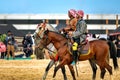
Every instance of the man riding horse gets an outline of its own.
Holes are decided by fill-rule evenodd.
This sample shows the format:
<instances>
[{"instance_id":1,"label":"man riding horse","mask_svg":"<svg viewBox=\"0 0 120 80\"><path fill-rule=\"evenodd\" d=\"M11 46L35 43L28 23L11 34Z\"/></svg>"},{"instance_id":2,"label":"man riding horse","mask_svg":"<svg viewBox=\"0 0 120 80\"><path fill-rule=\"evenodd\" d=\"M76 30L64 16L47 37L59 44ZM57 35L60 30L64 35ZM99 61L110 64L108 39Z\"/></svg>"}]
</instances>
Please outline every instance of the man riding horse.
<instances>
[{"instance_id":1,"label":"man riding horse","mask_svg":"<svg viewBox=\"0 0 120 80\"><path fill-rule=\"evenodd\" d=\"M69 30L68 27L64 28L63 30L67 31L68 29L68 35L72 36L72 40L71 41L73 44L72 48L73 54L73 59L74 59L72 63L73 66L76 62L77 60L77 51L78 45L82 44L80 43L84 41L86 37L85 33L87 33L87 27L86 23L83 19L84 15L84 12L81 10L76 11L72 10L70 10L69 13L69 18L70 16L70 12L72 17L73 16L74 16L73 20L74 19L74 18L77 19L77 23L76 23L75 22L75 20L74 20L73 21L71 19L72 23L71 21L72 24L73 22L74 21L74 23L76 24L73 24L71 26L73 27L69 27Z\"/></svg>"},{"instance_id":2,"label":"man riding horse","mask_svg":"<svg viewBox=\"0 0 120 80\"><path fill-rule=\"evenodd\" d=\"M86 37L85 33L87 32L87 27L86 23L83 19L84 15L84 12L81 10L79 10L76 12L77 16L78 17L76 17L78 21L77 22L76 27L76 31L67 33L73 36L73 41L77 43L78 45L84 41ZM75 64L77 60L75 59L77 59L75 54L74 61L72 62L73 66ZM78 47L77 45L76 47ZM74 45L73 44L73 46L74 46ZM73 49L73 51L74 51L74 50ZM77 53L76 52L76 54L77 54ZM74 54L73 53L73 55L74 55Z\"/></svg>"}]
</instances>

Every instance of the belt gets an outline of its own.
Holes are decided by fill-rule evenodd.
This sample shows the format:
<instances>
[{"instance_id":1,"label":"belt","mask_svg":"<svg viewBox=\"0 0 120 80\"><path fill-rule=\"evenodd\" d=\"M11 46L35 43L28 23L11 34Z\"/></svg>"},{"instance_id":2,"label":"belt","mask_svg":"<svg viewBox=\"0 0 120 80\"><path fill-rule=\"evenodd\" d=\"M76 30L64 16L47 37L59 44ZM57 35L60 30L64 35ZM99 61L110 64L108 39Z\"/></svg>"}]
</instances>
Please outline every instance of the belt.
<instances>
[{"instance_id":1,"label":"belt","mask_svg":"<svg viewBox=\"0 0 120 80\"><path fill-rule=\"evenodd\" d=\"M15 44L8 43L8 45L13 45Z\"/></svg>"}]
</instances>

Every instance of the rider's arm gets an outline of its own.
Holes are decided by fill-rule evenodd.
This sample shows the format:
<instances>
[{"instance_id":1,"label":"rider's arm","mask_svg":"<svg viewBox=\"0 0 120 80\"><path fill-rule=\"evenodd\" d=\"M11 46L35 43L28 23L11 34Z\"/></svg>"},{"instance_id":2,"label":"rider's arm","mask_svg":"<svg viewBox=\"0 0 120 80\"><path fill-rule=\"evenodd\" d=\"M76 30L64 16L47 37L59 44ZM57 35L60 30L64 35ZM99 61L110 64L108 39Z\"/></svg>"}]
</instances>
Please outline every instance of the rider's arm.
<instances>
[{"instance_id":1,"label":"rider's arm","mask_svg":"<svg viewBox=\"0 0 120 80\"><path fill-rule=\"evenodd\" d=\"M67 32L71 31L75 31L76 29L77 19L75 18L73 19L72 19L68 25L64 28L61 30Z\"/></svg>"},{"instance_id":2,"label":"rider's arm","mask_svg":"<svg viewBox=\"0 0 120 80\"><path fill-rule=\"evenodd\" d=\"M73 32L73 36L76 37L74 36L78 36L86 32L87 30L87 26L85 22L83 21L79 23L78 23L76 27L77 29L77 30Z\"/></svg>"},{"instance_id":3,"label":"rider's arm","mask_svg":"<svg viewBox=\"0 0 120 80\"><path fill-rule=\"evenodd\" d=\"M70 23L70 27L74 32L76 29L77 19L75 17Z\"/></svg>"}]
</instances>

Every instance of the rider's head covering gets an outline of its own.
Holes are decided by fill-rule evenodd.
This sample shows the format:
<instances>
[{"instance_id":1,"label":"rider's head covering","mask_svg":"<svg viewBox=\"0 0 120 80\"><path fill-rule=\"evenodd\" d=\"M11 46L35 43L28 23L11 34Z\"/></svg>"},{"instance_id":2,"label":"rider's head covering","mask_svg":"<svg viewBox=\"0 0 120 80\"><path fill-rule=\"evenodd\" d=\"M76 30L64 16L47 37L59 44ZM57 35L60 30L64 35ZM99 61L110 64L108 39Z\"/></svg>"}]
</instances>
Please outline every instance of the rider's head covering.
<instances>
[{"instance_id":1,"label":"rider's head covering","mask_svg":"<svg viewBox=\"0 0 120 80\"><path fill-rule=\"evenodd\" d=\"M76 17L76 10L75 9L71 9L67 11L74 17Z\"/></svg>"},{"instance_id":2,"label":"rider's head covering","mask_svg":"<svg viewBox=\"0 0 120 80\"><path fill-rule=\"evenodd\" d=\"M81 10L79 10L75 13L82 17L84 17L84 12Z\"/></svg>"}]
</instances>

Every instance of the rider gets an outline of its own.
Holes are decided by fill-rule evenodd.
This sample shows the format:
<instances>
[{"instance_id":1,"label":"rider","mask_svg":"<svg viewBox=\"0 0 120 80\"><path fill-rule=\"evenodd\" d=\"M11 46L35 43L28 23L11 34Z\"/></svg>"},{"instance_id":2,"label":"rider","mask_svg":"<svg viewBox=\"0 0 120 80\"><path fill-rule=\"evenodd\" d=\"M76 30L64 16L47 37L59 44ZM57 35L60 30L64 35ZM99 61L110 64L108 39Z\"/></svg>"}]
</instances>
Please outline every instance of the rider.
<instances>
[{"instance_id":1,"label":"rider","mask_svg":"<svg viewBox=\"0 0 120 80\"><path fill-rule=\"evenodd\" d=\"M72 9L71 9L69 10L68 11L68 17L70 18L69 22L65 28L63 28L62 31L66 33L67 32L71 31L75 31L76 29L77 20L76 17L76 10ZM61 31L61 30L60 30L60 31Z\"/></svg>"},{"instance_id":2,"label":"rider","mask_svg":"<svg viewBox=\"0 0 120 80\"><path fill-rule=\"evenodd\" d=\"M85 13L81 10L79 10L76 12L77 16L76 17L78 21L77 22L76 27L76 31L72 32L71 31L67 34L69 34L73 36L73 41L76 43L73 43L73 45L75 48L74 44L76 44L77 42L78 45L75 46L78 47L79 43L80 45L82 41L83 42L84 41L86 37L85 33L87 32L87 25L85 21L83 20L84 14ZM72 59L74 59L72 63L73 66L75 64L77 60L76 55L73 54L74 58ZM74 51L74 50L73 49L73 51Z\"/></svg>"},{"instance_id":3,"label":"rider","mask_svg":"<svg viewBox=\"0 0 120 80\"><path fill-rule=\"evenodd\" d=\"M15 59L14 48L15 39L13 33L9 30L7 33L6 39L7 51L7 61L9 58L10 52L12 52L13 59Z\"/></svg>"},{"instance_id":4,"label":"rider","mask_svg":"<svg viewBox=\"0 0 120 80\"><path fill-rule=\"evenodd\" d=\"M69 24L67 25L68 26L62 29L64 33L69 33L71 31L72 32L76 30L77 18L76 18L76 10L73 9L68 10L68 16L71 19L69 20ZM78 44L76 43L73 44L74 46L72 46L72 50L73 52L72 53L73 53L73 58L77 58L77 54L76 53L77 53L77 49L76 46L78 46ZM69 49L71 50L71 43L73 43L73 40L71 38L69 43ZM68 34L69 38L73 37L70 34ZM74 57L74 56L76 56ZM66 36L67 37L67 36ZM74 51L73 50L74 50Z\"/></svg>"}]
</instances>

